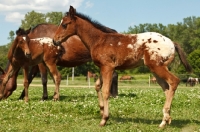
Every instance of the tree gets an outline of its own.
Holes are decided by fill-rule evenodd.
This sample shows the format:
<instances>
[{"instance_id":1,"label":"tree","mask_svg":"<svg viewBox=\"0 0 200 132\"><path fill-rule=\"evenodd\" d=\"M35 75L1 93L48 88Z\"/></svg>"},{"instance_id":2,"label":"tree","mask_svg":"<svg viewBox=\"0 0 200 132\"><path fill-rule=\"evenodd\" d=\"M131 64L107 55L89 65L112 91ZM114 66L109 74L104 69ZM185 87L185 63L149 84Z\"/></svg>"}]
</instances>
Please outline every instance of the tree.
<instances>
[{"instance_id":1,"label":"tree","mask_svg":"<svg viewBox=\"0 0 200 132\"><path fill-rule=\"evenodd\" d=\"M61 20L63 16L62 12L50 12L45 15L46 21L47 23L56 24L54 25L59 25Z\"/></svg>"},{"instance_id":2,"label":"tree","mask_svg":"<svg viewBox=\"0 0 200 132\"><path fill-rule=\"evenodd\" d=\"M11 30L9 33L8 41L9 39L11 43L12 42L14 41L14 37L15 35L14 31Z\"/></svg>"},{"instance_id":3,"label":"tree","mask_svg":"<svg viewBox=\"0 0 200 132\"><path fill-rule=\"evenodd\" d=\"M39 24L44 23L46 23L46 19L45 14L41 13L38 13L34 11L30 11L32 12L28 12L25 16L24 20L21 20L21 27L25 29L29 29L30 27L34 27Z\"/></svg>"},{"instance_id":4,"label":"tree","mask_svg":"<svg viewBox=\"0 0 200 132\"><path fill-rule=\"evenodd\" d=\"M196 49L198 50L195 50L191 53L189 54L188 59L189 63L190 63L193 69L193 72L199 75L200 75L200 49Z\"/></svg>"}]
</instances>

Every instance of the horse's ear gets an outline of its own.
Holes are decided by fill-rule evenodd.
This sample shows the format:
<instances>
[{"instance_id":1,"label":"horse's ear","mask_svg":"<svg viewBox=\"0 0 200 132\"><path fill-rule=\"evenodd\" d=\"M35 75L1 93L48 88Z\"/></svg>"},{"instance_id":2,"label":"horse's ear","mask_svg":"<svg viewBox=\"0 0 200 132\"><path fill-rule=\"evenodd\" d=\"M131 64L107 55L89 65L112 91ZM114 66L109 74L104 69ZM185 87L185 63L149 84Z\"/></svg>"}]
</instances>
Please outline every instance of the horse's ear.
<instances>
[{"instance_id":1,"label":"horse's ear","mask_svg":"<svg viewBox=\"0 0 200 132\"><path fill-rule=\"evenodd\" d=\"M29 34L31 30L31 26L27 31L26 29L26 34Z\"/></svg>"},{"instance_id":2,"label":"horse's ear","mask_svg":"<svg viewBox=\"0 0 200 132\"><path fill-rule=\"evenodd\" d=\"M77 10L72 7L74 6L70 6L69 12L71 19L74 19L75 17L76 11Z\"/></svg>"}]
</instances>

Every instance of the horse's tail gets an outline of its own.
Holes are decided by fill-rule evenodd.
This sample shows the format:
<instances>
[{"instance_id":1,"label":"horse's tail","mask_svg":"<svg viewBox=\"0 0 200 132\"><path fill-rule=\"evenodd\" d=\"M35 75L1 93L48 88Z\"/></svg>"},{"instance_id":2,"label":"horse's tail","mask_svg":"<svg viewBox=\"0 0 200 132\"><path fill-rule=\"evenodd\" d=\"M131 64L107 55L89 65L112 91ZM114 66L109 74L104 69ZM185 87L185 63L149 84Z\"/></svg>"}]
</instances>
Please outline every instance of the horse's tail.
<instances>
[{"instance_id":1,"label":"horse's tail","mask_svg":"<svg viewBox=\"0 0 200 132\"><path fill-rule=\"evenodd\" d=\"M178 43L174 42L173 41L175 48L175 49L177 52L181 61L183 64L186 70L190 73L192 72L192 68L188 62L186 58L186 56Z\"/></svg>"}]
</instances>

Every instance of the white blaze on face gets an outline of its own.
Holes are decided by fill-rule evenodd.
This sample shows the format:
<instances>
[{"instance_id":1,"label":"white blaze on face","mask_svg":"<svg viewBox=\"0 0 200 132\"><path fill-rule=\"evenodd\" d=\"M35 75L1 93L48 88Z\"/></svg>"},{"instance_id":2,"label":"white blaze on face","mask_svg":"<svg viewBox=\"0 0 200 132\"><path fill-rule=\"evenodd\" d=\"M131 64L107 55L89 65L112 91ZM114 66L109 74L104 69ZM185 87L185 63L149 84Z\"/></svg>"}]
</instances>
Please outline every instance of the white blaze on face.
<instances>
[{"instance_id":1,"label":"white blaze on face","mask_svg":"<svg viewBox=\"0 0 200 132\"><path fill-rule=\"evenodd\" d=\"M62 24L63 20L62 18L59 26Z\"/></svg>"},{"instance_id":2,"label":"white blaze on face","mask_svg":"<svg viewBox=\"0 0 200 132\"><path fill-rule=\"evenodd\" d=\"M48 44L49 46L53 46L53 42L52 38L46 37L41 38L31 39L32 40L39 41L39 43L43 45L44 44Z\"/></svg>"},{"instance_id":3,"label":"white blaze on face","mask_svg":"<svg viewBox=\"0 0 200 132\"><path fill-rule=\"evenodd\" d=\"M22 37L24 38L22 39L26 41L26 37Z\"/></svg>"}]
</instances>

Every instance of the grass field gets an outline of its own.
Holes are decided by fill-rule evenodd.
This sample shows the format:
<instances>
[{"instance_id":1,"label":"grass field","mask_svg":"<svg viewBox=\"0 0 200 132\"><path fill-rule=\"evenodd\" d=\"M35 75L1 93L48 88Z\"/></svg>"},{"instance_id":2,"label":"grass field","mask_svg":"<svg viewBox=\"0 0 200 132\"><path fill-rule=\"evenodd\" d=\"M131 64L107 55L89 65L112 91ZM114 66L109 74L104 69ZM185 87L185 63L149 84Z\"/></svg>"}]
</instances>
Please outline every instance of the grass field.
<instances>
[{"instance_id":1,"label":"grass field","mask_svg":"<svg viewBox=\"0 0 200 132\"><path fill-rule=\"evenodd\" d=\"M155 84L150 86L149 87L148 80L141 78L131 82L128 81L124 82L119 82L119 96L116 98L110 98L110 119L105 127L98 127L101 118L99 112L98 101L96 93L93 86L94 82L91 80L91 87L88 89L88 85L83 78L77 79L76 77L74 81L68 80L68 86L66 86L66 80L63 79L60 90L60 101L54 102L52 98L54 88L51 80L48 84L49 100L45 101L40 101L42 93L41 82L39 79L35 79L29 89L29 102L19 101L18 98L22 89L22 79L18 79L18 89L6 100L0 101L0 122L1 120L0 128L0 132L133 132L155 132L159 131L170 132L200 132L200 86L190 87L185 87L185 84L180 84L178 89L176 92L172 105L171 113L172 119L172 123L163 129L158 128L162 118L162 109L165 99L164 94L159 86Z\"/></svg>"}]
</instances>

